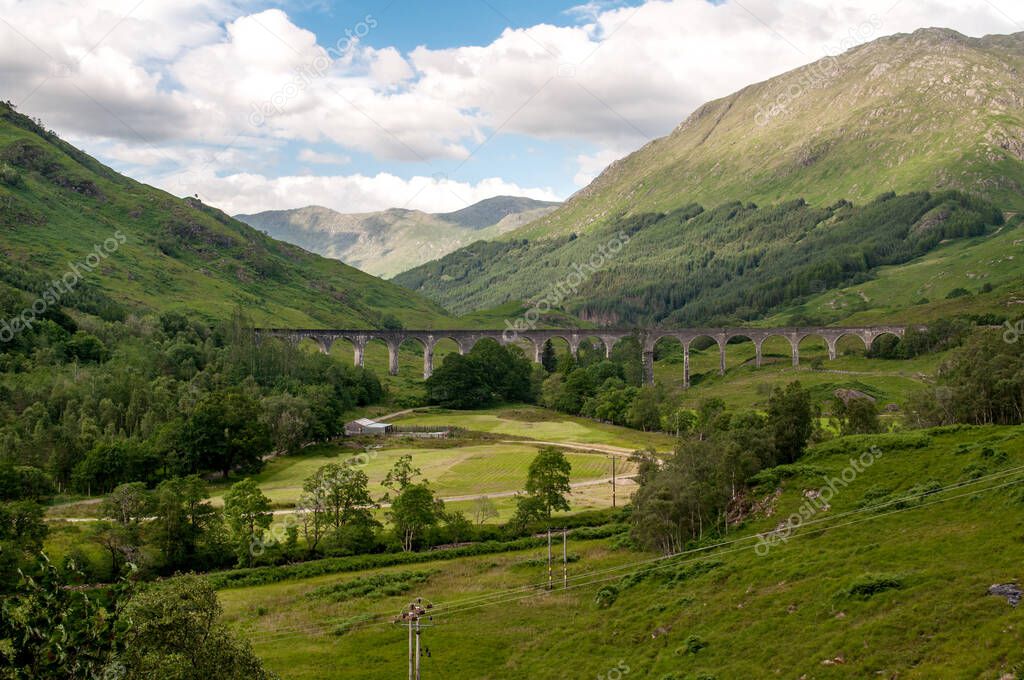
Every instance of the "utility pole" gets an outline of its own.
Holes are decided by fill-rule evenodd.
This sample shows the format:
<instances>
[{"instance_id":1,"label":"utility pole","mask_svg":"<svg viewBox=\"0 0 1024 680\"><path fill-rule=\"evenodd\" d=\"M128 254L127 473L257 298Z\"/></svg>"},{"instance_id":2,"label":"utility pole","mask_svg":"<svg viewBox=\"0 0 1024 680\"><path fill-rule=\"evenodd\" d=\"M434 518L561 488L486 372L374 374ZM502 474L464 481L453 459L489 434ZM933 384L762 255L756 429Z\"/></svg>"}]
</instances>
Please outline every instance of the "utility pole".
<instances>
[{"instance_id":1,"label":"utility pole","mask_svg":"<svg viewBox=\"0 0 1024 680\"><path fill-rule=\"evenodd\" d=\"M421 656L420 647L420 622L418 618L415 623L415 657L416 661L415 666L415 680L420 680L421 676L420 669L420 660Z\"/></svg>"},{"instance_id":2,"label":"utility pole","mask_svg":"<svg viewBox=\"0 0 1024 680\"><path fill-rule=\"evenodd\" d=\"M432 616L427 612L433 608L432 602L424 605L422 597L417 599L404 608L400 616L395 619L394 623L407 626L408 630L408 680L420 680L421 676L420 667L421 651L420 644L421 626L432 626ZM427 649L426 656L431 655Z\"/></svg>"},{"instance_id":3,"label":"utility pole","mask_svg":"<svg viewBox=\"0 0 1024 680\"><path fill-rule=\"evenodd\" d=\"M563 588L566 589L567 587L567 530L563 528Z\"/></svg>"},{"instance_id":4,"label":"utility pole","mask_svg":"<svg viewBox=\"0 0 1024 680\"><path fill-rule=\"evenodd\" d=\"M548 545L548 584L547 589L552 590L552 547L551 530L549 526L547 533Z\"/></svg>"}]
</instances>

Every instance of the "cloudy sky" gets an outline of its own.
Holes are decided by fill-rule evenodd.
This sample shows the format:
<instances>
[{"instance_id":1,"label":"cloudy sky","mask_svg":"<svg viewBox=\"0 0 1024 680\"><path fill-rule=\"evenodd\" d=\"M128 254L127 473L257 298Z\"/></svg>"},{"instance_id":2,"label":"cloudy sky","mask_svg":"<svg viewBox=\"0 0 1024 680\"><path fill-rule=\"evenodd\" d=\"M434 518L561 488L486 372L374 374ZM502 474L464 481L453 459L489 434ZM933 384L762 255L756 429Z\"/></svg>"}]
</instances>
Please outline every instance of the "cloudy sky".
<instances>
[{"instance_id":1,"label":"cloudy sky","mask_svg":"<svg viewBox=\"0 0 1024 680\"><path fill-rule=\"evenodd\" d=\"M401 207L445 212L500 193L561 200L588 182L609 162L670 131L700 103L878 36L941 25L973 36L1024 31L1024 3L1012 0L596 0L587 4L549 0L289 0L281 3L215 0L0 0L0 96L120 171L179 195L194 195L233 213L321 204L347 213Z\"/></svg>"}]
</instances>

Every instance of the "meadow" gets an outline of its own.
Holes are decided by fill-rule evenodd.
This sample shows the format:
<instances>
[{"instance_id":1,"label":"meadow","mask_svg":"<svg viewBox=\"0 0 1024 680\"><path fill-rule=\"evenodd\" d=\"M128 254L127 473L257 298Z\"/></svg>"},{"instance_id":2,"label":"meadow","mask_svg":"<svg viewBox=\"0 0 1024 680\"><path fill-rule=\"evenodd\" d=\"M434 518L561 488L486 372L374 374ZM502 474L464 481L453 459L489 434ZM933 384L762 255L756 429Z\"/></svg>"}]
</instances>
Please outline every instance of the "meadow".
<instances>
[{"instance_id":1,"label":"meadow","mask_svg":"<svg viewBox=\"0 0 1024 680\"><path fill-rule=\"evenodd\" d=\"M958 427L913 434L848 437L816 446L800 464L765 473L757 493L768 509L731 528L722 545L665 559L625 548L621 539L568 540L570 589L545 592L545 548L540 548L219 591L228 623L249 638L270 667L290 678L396 678L406 671L406 632L390 622L412 597L421 596L434 603L434 626L424 630L424 677L559 678L630 677L663 679L765 677L849 678L1005 678L1024 670L1024 628L1020 610L986 592L991 584L1020 581L1024 541L1024 428ZM873 445L878 455L803 526L767 549L758 549L757 533L771 531L808 501L807 490L821 490ZM387 584L344 597L323 595L377 582Z\"/></svg>"},{"instance_id":2,"label":"meadow","mask_svg":"<svg viewBox=\"0 0 1024 680\"><path fill-rule=\"evenodd\" d=\"M401 440L388 440L396 442L392 447L382 448L369 447L362 455L335 445L314 447L299 455L281 456L271 460L263 471L253 476L263 492L277 508L293 507L301 494L303 481L312 475L322 465L352 460L369 478L371 495L380 497L387 491L380 483L395 462L403 455L411 455L413 464L441 498L515 492L522 489L527 476L527 470L539 447L526 444L480 443L473 445L459 445L436 448L401 445ZM572 465L572 483L583 482L610 476L610 465L607 457L597 453L567 452L566 457ZM211 496L215 505L222 505L222 492Z\"/></svg>"}]
</instances>

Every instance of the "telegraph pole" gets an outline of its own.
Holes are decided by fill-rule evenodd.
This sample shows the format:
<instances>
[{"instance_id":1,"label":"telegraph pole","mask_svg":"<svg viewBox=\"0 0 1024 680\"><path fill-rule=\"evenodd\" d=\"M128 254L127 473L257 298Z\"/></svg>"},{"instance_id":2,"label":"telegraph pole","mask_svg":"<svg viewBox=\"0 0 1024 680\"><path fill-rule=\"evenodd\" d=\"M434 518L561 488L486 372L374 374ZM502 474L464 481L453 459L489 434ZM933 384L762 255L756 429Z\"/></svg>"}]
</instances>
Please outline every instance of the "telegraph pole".
<instances>
[{"instance_id":1,"label":"telegraph pole","mask_svg":"<svg viewBox=\"0 0 1024 680\"><path fill-rule=\"evenodd\" d=\"M547 533L548 545L548 584L547 589L551 590L553 586L552 583L552 545L551 530L549 526Z\"/></svg>"},{"instance_id":2,"label":"telegraph pole","mask_svg":"<svg viewBox=\"0 0 1024 680\"><path fill-rule=\"evenodd\" d=\"M421 656L420 649L420 622L418 617L415 623L415 680L420 680L421 676L420 669L420 660Z\"/></svg>"},{"instance_id":3,"label":"telegraph pole","mask_svg":"<svg viewBox=\"0 0 1024 680\"><path fill-rule=\"evenodd\" d=\"M432 616L427 612L433 608L433 603L424 604L422 598L418 598L403 609L401 615L394 620L395 624L408 626L408 680L420 680L421 676L420 667L421 652L420 645L421 627L432 626ZM425 652L429 657L429 651Z\"/></svg>"},{"instance_id":4,"label":"telegraph pole","mask_svg":"<svg viewBox=\"0 0 1024 680\"><path fill-rule=\"evenodd\" d=\"M567 530L563 528L563 589L567 588Z\"/></svg>"}]
</instances>

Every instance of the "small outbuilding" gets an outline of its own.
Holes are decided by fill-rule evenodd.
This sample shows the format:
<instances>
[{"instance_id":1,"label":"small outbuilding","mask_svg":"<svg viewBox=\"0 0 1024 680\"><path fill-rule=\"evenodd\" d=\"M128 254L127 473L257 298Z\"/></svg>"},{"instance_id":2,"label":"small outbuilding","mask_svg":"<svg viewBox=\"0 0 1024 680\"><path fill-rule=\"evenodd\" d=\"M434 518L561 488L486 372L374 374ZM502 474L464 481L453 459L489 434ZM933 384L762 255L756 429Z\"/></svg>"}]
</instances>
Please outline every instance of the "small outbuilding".
<instances>
[{"instance_id":1,"label":"small outbuilding","mask_svg":"<svg viewBox=\"0 0 1024 680\"><path fill-rule=\"evenodd\" d=\"M347 436L367 435L384 435L392 432L394 428L393 424L379 422L365 418L361 418L347 423L346 422L344 430Z\"/></svg>"}]
</instances>

